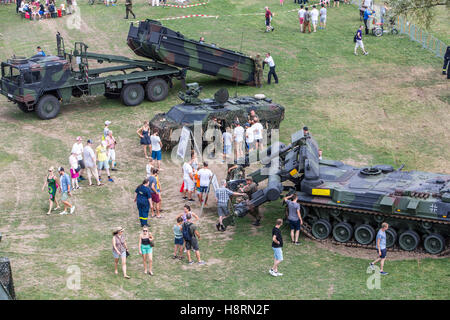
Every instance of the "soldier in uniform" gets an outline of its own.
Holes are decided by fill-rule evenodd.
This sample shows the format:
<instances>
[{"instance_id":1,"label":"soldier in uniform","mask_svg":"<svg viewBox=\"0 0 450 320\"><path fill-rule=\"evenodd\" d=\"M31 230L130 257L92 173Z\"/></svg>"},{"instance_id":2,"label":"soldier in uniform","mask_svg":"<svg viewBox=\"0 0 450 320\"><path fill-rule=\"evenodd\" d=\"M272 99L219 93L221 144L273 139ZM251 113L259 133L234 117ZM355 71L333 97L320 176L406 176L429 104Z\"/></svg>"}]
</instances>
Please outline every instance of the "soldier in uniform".
<instances>
[{"instance_id":1,"label":"soldier in uniform","mask_svg":"<svg viewBox=\"0 0 450 320\"><path fill-rule=\"evenodd\" d=\"M208 138L210 138L216 136L216 135L221 138L222 136L221 132L220 131L220 125L216 117L211 118L213 119L208 120L207 127L208 134ZM214 149L209 149L210 151L209 155L208 155L211 159L215 157L216 148L218 150L220 149L217 144L218 143L215 139L217 138L214 138ZM211 148L211 146L206 147Z\"/></svg>"},{"instance_id":2,"label":"soldier in uniform","mask_svg":"<svg viewBox=\"0 0 450 320\"><path fill-rule=\"evenodd\" d=\"M250 200L253 193L257 192L257 187L256 183L254 183L252 178L253 177L249 176L246 179L246 185L245 185L239 189L239 191L245 193L245 196L239 197L236 199L237 203ZM247 209L249 209L249 214L253 216L256 220L252 223L255 227L260 225L261 216L259 212L259 207L251 206Z\"/></svg>"},{"instance_id":3,"label":"soldier in uniform","mask_svg":"<svg viewBox=\"0 0 450 320\"><path fill-rule=\"evenodd\" d=\"M242 164L238 164L234 163L233 164L229 164L227 165L228 167L226 180L228 181L235 180L240 180L244 179L245 175L245 169L243 165Z\"/></svg>"},{"instance_id":4,"label":"soldier in uniform","mask_svg":"<svg viewBox=\"0 0 450 320\"><path fill-rule=\"evenodd\" d=\"M255 70L255 76L254 74L255 80L255 85L257 88L261 88L262 87L263 77L263 61L262 57L258 54L257 54L254 60Z\"/></svg>"},{"instance_id":5,"label":"soldier in uniform","mask_svg":"<svg viewBox=\"0 0 450 320\"><path fill-rule=\"evenodd\" d=\"M136 17L133 11L132 10L132 0L127 0L125 1L126 13L126 17L125 15L124 19L128 19L128 16L130 12L133 16L133 18L137 18Z\"/></svg>"}]
</instances>

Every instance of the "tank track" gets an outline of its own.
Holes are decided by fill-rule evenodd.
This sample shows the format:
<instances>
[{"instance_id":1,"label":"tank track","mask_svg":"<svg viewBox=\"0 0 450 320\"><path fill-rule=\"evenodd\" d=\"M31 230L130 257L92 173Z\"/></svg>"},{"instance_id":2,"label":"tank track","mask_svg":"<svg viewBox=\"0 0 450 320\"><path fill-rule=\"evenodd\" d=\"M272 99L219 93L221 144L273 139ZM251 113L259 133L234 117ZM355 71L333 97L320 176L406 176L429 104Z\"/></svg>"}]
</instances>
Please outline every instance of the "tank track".
<instances>
[{"instance_id":1,"label":"tank track","mask_svg":"<svg viewBox=\"0 0 450 320\"><path fill-rule=\"evenodd\" d=\"M339 245L349 247L354 247L367 249L372 250L376 249L375 243L373 241L371 244L365 245L359 243L353 240L344 243L336 241L331 237L321 240L314 237L312 233L312 228L309 224L304 221L301 230L304 235L313 240L324 243L325 242L330 242L335 245ZM306 207L311 207L331 209L337 209L345 211L358 212L364 213L372 215L379 215L388 217L392 217L387 215L373 211L353 209L320 204L313 204L299 201L299 204ZM431 257L436 256L441 257L450 255L450 247L448 242L445 249L438 255L432 255L427 252L420 246L416 249L409 252L417 253L426 254ZM436 223L443 224L450 224L450 222L431 220L433 219L424 219L413 217L396 216L396 218L415 221L420 221ZM389 247L389 251L394 252L405 252L397 244L390 248Z\"/></svg>"}]
</instances>

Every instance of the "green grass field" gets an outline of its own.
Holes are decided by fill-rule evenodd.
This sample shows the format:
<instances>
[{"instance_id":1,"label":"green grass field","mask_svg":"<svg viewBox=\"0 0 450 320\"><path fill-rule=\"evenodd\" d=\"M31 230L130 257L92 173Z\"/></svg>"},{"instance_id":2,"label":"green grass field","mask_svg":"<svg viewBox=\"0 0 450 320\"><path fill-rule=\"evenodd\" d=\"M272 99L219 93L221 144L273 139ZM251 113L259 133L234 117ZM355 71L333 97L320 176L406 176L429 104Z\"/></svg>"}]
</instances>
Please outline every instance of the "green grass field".
<instances>
[{"instance_id":1,"label":"green grass field","mask_svg":"<svg viewBox=\"0 0 450 320\"><path fill-rule=\"evenodd\" d=\"M239 219L236 226L220 234L215 231L216 214L213 207L204 212L199 225L201 254L207 266L190 266L170 258L173 251L172 227L176 213L181 213L183 202L178 191L181 183L180 169L166 159L162 178L164 219L149 222L157 241L154 253L154 277L144 276L137 248L139 225L134 201L134 189L145 176L145 162L136 132L141 123L179 103L176 93L181 87L177 81L167 100L131 108L101 97L78 99L63 107L57 119L41 122L33 113L27 114L0 97L0 230L3 234L0 255L11 258L17 299L444 299L450 299L450 258L424 258L420 256L386 262L385 270L391 274L381 280L381 289L368 290L366 268L374 252L365 250L349 253L302 238L302 246L290 246L287 228L283 228L285 261L280 266L283 277L273 278L267 273L272 263L271 230L275 219L285 214L279 202L265 205L263 224L259 229L252 226L250 217ZM185 9L154 8L136 0L133 9L139 19L150 18L155 19L192 14L220 15L216 18L193 18L165 21L164 25L194 39L204 36L208 42L250 54L272 52L281 83L261 88L238 86L193 72L188 72L187 81L198 82L204 87L202 97L211 97L218 88L227 87L231 94L252 95L262 92L287 108L280 132L282 141L288 141L291 133L307 125L324 151L324 157L358 165L385 163L397 167L404 163L407 169L450 173L450 93L448 80L441 75L442 61L416 43L403 36L364 37L369 56L353 56L353 36L360 23L358 9L352 5L328 9L327 29L310 34L300 34L296 12L287 12L297 7L289 1L281 8L278 1L262 2L254 0L212 0L208 5ZM38 44L48 53L55 53L55 33L60 30L68 48L76 41L85 41L92 52L120 54L135 58L125 43L130 22L123 19L125 9L123 3L116 7L90 6L80 0L81 30L67 28L66 18L32 22L20 20L13 6L0 6L2 26L0 41L0 59L4 60L13 54L31 56ZM112 120L111 128L119 142L117 152L120 171L114 175L115 183L99 188L83 186L71 199L78 209L73 216L47 215L47 193L41 190L48 166L68 166L69 153L76 136L99 140L105 120ZM119 224L125 228L131 255L128 261L130 281L114 275L111 247L111 229ZM68 266L77 265L81 271L81 291L69 290L66 285ZM263 15L240 15L248 13L262 13L265 5L273 6L275 32L265 34ZM443 41L449 41L448 19L440 18L444 26L432 25ZM224 166L215 166L216 174L224 176ZM192 211L200 212L197 202Z\"/></svg>"}]
</instances>

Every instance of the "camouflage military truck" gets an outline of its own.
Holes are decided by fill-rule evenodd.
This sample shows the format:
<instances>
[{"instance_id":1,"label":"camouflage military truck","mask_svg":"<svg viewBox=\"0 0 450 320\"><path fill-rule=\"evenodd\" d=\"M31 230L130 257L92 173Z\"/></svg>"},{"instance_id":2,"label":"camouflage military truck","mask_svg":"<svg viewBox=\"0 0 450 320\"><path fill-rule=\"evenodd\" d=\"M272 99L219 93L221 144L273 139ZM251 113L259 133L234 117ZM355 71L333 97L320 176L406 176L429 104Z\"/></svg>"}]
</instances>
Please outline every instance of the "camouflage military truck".
<instances>
[{"instance_id":1,"label":"camouflage military truck","mask_svg":"<svg viewBox=\"0 0 450 320\"><path fill-rule=\"evenodd\" d=\"M126 57L93 53L87 51L88 46L81 42L76 42L72 53L65 52L63 39L57 34L57 56L46 56L36 55L30 58L13 58L1 63L0 93L4 95L11 101L17 104L20 109L25 112L35 111L40 119L50 119L56 117L59 112L61 103L68 103L71 97L104 95L108 98L120 97L123 103L128 106L134 106L140 104L146 96L149 101L159 101L166 98L173 78L184 79L185 72L173 67L155 62L130 59ZM118 65L104 68L90 69L88 60L95 60L99 63L107 62Z\"/></svg>"},{"instance_id":2,"label":"camouflage military truck","mask_svg":"<svg viewBox=\"0 0 450 320\"><path fill-rule=\"evenodd\" d=\"M138 55L171 65L184 68L238 83L250 85L254 85L254 78L255 68L253 59L239 52L218 47L214 44L210 44L185 38L182 34L165 27L158 21L148 19L145 21L140 21L138 26L130 25L127 41L129 47Z\"/></svg>"},{"instance_id":3,"label":"camouflage military truck","mask_svg":"<svg viewBox=\"0 0 450 320\"><path fill-rule=\"evenodd\" d=\"M399 246L402 250L411 251L416 250L421 244L429 254L438 254L445 250L450 237L450 175L416 171L404 171L388 165L378 165L373 167L357 168L334 160L319 160L317 144L310 135L304 136L302 130L292 135L292 142L287 146L280 144L272 145L270 155L260 161L265 167L251 174L256 183L268 178L267 188L258 191L252 195L251 205L258 206L265 202L279 199L283 190L297 193L302 213L306 233L317 239L322 240L332 235L337 243L353 243L358 246L373 246L376 233L382 222L387 222L390 227L386 232L387 240L387 247ZM235 206L235 213L239 216L245 215L248 209L243 203ZM273 159L279 159L279 166L270 164Z\"/></svg>"},{"instance_id":4,"label":"camouflage military truck","mask_svg":"<svg viewBox=\"0 0 450 320\"><path fill-rule=\"evenodd\" d=\"M278 129L281 121L284 119L284 107L273 102L268 98L259 99L246 96L230 98L225 88L218 91L213 99L198 99L201 88L196 83L187 85L189 89L185 92L179 92L179 97L185 102L172 107L168 112L157 114L150 122L151 129L158 129L163 145L164 150L169 150L177 144L179 139L181 128L185 126L193 130L194 122L201 122L203 134L210 127L213 119L217 119L215 128L219 129L223 132L227 127L234 128L233 122L237 121L243 126L247 121L250 110L254 110L259 117L261 123L270 135L270 129Z\"/></svg>"}]
</instances>

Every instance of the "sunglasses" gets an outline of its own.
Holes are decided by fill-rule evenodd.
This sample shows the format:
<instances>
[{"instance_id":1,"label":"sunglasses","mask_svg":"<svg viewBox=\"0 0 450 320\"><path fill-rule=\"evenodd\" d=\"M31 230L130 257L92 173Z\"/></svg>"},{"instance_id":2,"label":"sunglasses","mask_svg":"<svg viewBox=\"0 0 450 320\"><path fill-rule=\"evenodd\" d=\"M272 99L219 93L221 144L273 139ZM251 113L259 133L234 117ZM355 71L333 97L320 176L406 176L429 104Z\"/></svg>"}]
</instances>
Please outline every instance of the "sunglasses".
<instances>
[{"instance_id":1,"label":"sunglasses","mask_svg":"<svg viewBox=\"0 0 450 320\"><path fill-rule=\"evenodd\" d=\"M148 230L143 230L143 232L148 232Z\"/></svg>"}]
</instances>

